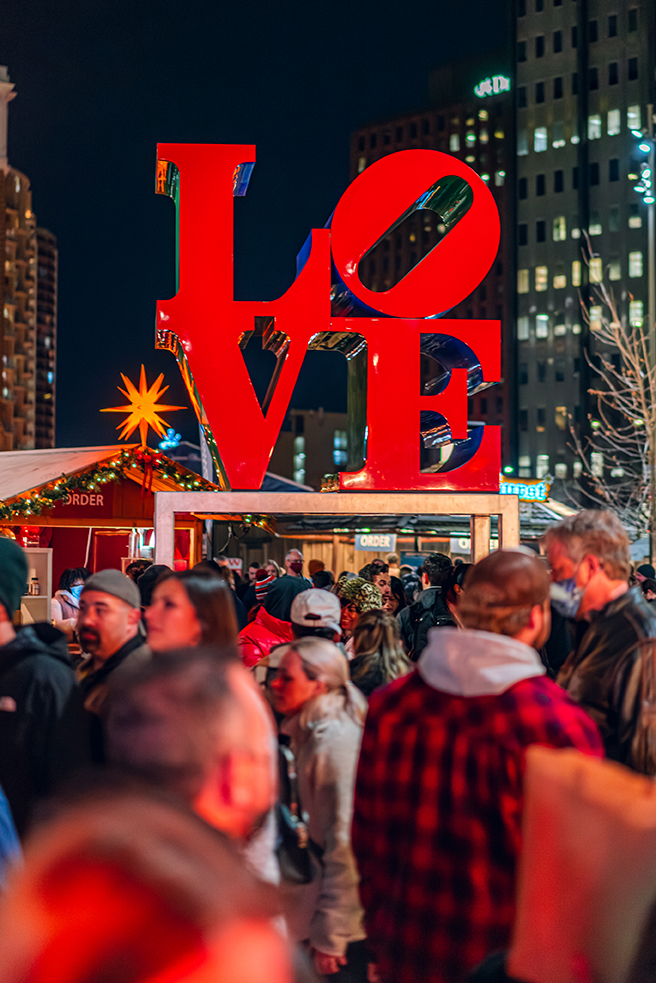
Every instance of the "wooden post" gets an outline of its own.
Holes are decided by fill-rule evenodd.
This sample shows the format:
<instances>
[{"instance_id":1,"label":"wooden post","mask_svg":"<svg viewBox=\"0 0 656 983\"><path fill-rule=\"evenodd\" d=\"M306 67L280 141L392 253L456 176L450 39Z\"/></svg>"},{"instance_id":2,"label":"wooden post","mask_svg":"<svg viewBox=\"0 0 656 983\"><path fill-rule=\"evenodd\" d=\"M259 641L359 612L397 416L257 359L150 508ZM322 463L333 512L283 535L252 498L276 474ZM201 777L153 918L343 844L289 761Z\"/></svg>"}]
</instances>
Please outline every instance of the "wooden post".
<instances>
[{"instance_id":1,"label":"wooden post","mask_svg":"<svg viewBox=\"0 0 656 983\"><path fill-rule=\"evenodd\" d=\"M474 564L489 554L490 544L490 515L471 515L470 520L471 550L471 559Z\"/></svg>"}]
</instances>

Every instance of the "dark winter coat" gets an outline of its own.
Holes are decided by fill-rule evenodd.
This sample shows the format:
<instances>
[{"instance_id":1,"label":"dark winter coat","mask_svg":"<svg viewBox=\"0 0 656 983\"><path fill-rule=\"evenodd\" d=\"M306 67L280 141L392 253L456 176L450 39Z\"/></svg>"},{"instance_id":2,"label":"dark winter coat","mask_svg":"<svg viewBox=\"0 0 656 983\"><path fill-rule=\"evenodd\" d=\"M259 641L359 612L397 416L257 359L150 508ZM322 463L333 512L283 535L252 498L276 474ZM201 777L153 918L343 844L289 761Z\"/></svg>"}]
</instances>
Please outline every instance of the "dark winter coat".
<instances>
[{"instance_id":1,"label":"dark winter coat","mask_svg":"<svg viewBox=\"0 0 656 983\"><path fill-rule=\"evenodd\" d=\"M656 681L654 673L654 660L656 656L656 611L645 600L639 588L633 588L591 615L591 622L575 651L570 655L559 674L557 680L575 702L581 705L598 725L604 743L607 756L645 774L656 775Z\"/></svg>"},{"instance_id":2,"label":"dark winter coat","mask_svg":"<svg viewBox=\"0 0 656 983\"><path fill-rule=\"evenodd\" d=\"M70 660L65 636L51 625L43 623L26 626L18 632L15 639L0 648L0 783L9 801L16 827L22 836L25 832L33 807L38 799L51 793L59 782L71 771L90 762L88 724Z\"/></svg>"},{"instance_id":3,"label":"dark winter coat","mask_svg":"<svg viewBox=\"0 0 656 983\"><path fill-rule=\"evenodd\" d=\"M407 652L412 654L413 661L417 661L423 650L423 646L415 653L414 649L414 636L415 632L413 618L421 615L421 609L433 609L439 627L456 627L443 595L441 587L430 587L421 592L414 603L403 609L397 617L403 642Z\"/></svg>"}]
</instances>

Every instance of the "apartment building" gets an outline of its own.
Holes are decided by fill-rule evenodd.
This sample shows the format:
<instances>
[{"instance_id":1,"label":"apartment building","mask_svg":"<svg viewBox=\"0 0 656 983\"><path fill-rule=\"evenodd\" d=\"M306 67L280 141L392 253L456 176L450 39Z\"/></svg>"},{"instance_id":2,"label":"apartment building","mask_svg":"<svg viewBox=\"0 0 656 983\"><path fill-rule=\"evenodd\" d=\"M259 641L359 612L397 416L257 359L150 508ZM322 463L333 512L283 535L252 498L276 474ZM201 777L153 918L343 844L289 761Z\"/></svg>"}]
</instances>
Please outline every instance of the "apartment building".
<instances>
[{"instance_id":1,"label":"apartment building","mask_svg":"<svg viewBox=\"0 0 656 983\"><path fill-rule=\"evenodd\" d=\"M516 36L517 214L517 294L518 472L521 477L542 477L549 474L566 482L581 472L571 448L570 420L585 434L594 405L587 392L591 381L585 352L595 353L594 328L600 314L590 296L589 283L604 279L618 300L620 315L641 326L647 314L647 207L634 189L644 155L632 130L651 131L654 96L654 23L656 4L648 0L620 4L613 0L517 0ZM590 315L582 316L581 299Z\"/></svg>"},{"instance_id":2,"label":"apartment building","mask_svg":"<svg viewBox=\"0 0 656 983\"><path fill-rule=\"evenodd\" d=\"M381 157L394 152L414 148L427 148L448 153L466 162L484 179L494 196L500 214L502 234L497 258L488 275L474 292L444 316L448 318L500 319L502 330L502 382L470 397L469 416L470 423L498 424L502 429L502 463L512 465L516 457L515 329L514 262L515 196L514 192L515 142L511 52L497 51L488 56L443 66L432 73L430 81L430 103L425 109L371 123L355 131L351 136L350 165L352 178ZM386 290L393 286L434 247L446 231L437 213L423 208L411 216L371 252L361 273L364 284L373 290ZM422 358L422 379L427 382L439 367ZM435 469L435 454L422 451L422 467Z\"/></svg>"}]
</instances>

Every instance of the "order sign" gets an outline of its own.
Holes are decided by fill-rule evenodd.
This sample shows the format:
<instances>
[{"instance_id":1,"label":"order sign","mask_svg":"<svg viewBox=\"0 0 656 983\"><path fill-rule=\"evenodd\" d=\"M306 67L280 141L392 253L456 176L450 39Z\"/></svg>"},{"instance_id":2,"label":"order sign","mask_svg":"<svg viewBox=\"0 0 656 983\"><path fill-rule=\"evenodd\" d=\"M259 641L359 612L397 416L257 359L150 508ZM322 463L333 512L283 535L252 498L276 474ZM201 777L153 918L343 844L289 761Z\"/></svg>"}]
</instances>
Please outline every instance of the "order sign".
<instances>
[{"instance_id":1,"label":"order sign","mask_svg":"<svg viewBox=\"0 0 656 983\"><path fill-rule=\"evenodd\" d=\"M355 550L369 551L376 550L391 552L395 552L396 548L396 534L387 534L379 533L377 534L359 534L355 536Z\"/></svg>"}]
</instances>

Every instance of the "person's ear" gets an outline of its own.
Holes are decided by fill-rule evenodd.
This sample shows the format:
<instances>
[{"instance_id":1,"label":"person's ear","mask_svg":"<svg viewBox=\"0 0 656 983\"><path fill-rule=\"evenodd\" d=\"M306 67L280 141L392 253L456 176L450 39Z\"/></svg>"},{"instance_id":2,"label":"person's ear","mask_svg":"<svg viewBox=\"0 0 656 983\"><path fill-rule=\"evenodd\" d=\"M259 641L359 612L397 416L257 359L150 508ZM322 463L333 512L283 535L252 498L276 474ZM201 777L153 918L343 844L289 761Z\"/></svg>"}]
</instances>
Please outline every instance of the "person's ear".
<instances>
[{"instance_id":1,"label":"person's ear","mask_svg":"<svg viewBox=\"0 0 656 983\"><path fill-rule=\"evenodd\" d=\"M131 627L136 627L141 619L141 608L130 608L128 615L128 625Z\"/></svg>"}]
</instances>

